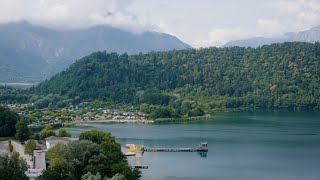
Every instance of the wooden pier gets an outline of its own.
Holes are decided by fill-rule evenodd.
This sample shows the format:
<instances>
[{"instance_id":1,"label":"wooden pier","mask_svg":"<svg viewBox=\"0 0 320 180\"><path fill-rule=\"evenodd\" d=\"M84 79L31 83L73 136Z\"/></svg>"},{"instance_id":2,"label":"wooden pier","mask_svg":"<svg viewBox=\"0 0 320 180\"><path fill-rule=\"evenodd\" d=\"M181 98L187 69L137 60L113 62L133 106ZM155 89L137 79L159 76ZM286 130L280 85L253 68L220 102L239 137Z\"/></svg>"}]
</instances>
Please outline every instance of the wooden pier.
<instances>
[{"instance_id":1,"label":"wooden pier","mask_svg":"<svg viewBox=\"0 0 320 180\"><path fill-rule=\"evenodd\" d=\"M200 143L198 148L143 148L143 151L146 152L208 152L207 142L204 142Z\"/></svg>"},{"instance_id":2,"label":"wooden pier","mask_svg":"<svg viewBox=\"0 0 320 180\"><path fill-rule=\"evenodd\" d=\"M145 148L144 151L147 152L193 152L197 151L196 149L188 148Z\"/></svg>"}]
</instances>

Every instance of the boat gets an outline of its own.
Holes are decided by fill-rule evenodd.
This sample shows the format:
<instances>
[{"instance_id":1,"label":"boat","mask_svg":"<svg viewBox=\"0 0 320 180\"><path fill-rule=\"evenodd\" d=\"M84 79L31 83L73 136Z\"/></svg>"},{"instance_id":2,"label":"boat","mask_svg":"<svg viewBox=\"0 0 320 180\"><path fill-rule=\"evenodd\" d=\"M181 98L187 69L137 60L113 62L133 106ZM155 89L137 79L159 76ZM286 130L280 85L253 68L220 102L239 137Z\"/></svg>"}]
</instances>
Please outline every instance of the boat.
<instances>
[{"instance_id":1,"label":"boat","mask_svg":"<svg viewBox=\"0 0 320 180\"><path fill-rule=\"evenodd\" d=\"M135 156L137 154L133 152L127 152L123 154L126 156Z\"/></svg>"}]
</instances>

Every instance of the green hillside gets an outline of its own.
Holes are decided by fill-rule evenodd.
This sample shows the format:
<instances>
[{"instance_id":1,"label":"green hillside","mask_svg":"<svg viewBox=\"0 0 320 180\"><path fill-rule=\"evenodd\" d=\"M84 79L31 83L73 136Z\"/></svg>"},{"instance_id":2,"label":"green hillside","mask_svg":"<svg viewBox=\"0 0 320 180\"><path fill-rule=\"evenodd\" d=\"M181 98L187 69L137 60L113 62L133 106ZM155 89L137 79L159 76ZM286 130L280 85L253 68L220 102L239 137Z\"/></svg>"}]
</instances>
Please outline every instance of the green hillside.
<instances>
[{"instance_id":1,"label":"green hillside","mask_svg":"<svg viewBox=\"0 0 320 180\"><path fill-rule=\"evenodd\" d=\"M274 44L257 48L244 48L240 47L192 49L163 52L154 52L146 54L130 55L125 54L119 55L115 53L96 52L78 61L66 70L56 75L49 80L42 83L31 91L44 94L53 93L82 101L98 99L111 102L138 105L147 112L153 104L167 108L168 113L177 113L182 116L187 112L182 109L191 109L196 115L201 114L202 109L227 108L240 108L295 109L301 110L320 109L320 43L294 43Z\"/></svg>"}]
</instances>

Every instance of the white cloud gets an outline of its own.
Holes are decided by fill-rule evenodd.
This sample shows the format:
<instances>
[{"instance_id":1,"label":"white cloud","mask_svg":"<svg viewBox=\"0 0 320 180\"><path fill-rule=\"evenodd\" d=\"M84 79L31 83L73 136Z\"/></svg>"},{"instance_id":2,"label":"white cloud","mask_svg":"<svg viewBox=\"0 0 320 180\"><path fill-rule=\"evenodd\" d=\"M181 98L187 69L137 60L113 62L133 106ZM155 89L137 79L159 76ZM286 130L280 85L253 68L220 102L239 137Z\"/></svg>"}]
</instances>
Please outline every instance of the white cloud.
<instances>
[{"instance_id":1,"label":"white cloud","mask_svg":"<svg viewBox=\"0 0 320 180\"><path fill-rule=\"evenodd\" d=\"M305 30L315 26L320 25L320 0L280 0L282 1L273 0L273 1L265 3L274 10L280 12L285 18L257 19L256 24L251 27L240 26L236 27L212 28L210 32L208 33L206 38L196 41L192 44L196 47L211 46L220 46L224 44L229 41L234 40L243 39L253 37L279 37L283 36L287 32L295 32Z\"/></svg>"},{"instance_id":2,"label":"white cloud","mask_svg":"<svg viewBox=\"0 0 320 180\"><path fill-rule=\"evenodd\" d=\"M284 15L284 16L288 17L286 21L283 22L287 29L292 29L292 31L298 31L305 30L320 24L320 1L318 0L282 0L280 1L274 1L271 3L269 3L269 6L273 8Z\"/></svg>"},{"instance_id":3,"label":"white cloud","mask_svg":"<svg viewBox=\"0 0 320 180\"><path fill-rule=\"evenodd\" d=\"M277 20L273 19L258 19L257 22L254 32L255 36L272 37L280 36L287 31L286 26L282 24L282 23Z\"/></svg>"},{"instance_id":4,"label":"white cloud","mask_svg":"<svg viewBox=\"0 0 320 180\"><path fill-rule=\"evenodd\" d=\"M34 24L43 25L60 29L62 28L66 29L81 28L102 24L106 24L132 31L139 31L143 29L147 26L140 22L136 16L128 10L133 1L131 0L58 0L2 0L0 8L0 23L6 23L8 22L25 20Z\"/></svg>"},{"instance_id":5,"label":"white cloud","mask_svg":"<svg viewBox=\"0 0 320 180\"><path fill-rule=\"evenodd\" d=\"M210 32L209 33L208 38L204 39L201 40L193 44L195 47L212 46L221 46L228 42L228 41L241 39L253 37L279 37L284 33L286 29L285 26L276 20L260 19L258 19L256 25L253 27L245 27L243 26L227 28L212 28Z\"/></svg>"},{"instance_id":6,"label":"white cloud","mask_svg":"<svg viewBox=\"0 0 320 180\"><path fill-rule=\"evenodd\" d=\"M248 37L249 36L249 32L244 28L240 27L236 27L234 28L212 28L208 35L209 37L205 39L203 39L194 43L193 46L196 47L216 46L220 46L231 40Z\"/></svg>"}]
</instances>

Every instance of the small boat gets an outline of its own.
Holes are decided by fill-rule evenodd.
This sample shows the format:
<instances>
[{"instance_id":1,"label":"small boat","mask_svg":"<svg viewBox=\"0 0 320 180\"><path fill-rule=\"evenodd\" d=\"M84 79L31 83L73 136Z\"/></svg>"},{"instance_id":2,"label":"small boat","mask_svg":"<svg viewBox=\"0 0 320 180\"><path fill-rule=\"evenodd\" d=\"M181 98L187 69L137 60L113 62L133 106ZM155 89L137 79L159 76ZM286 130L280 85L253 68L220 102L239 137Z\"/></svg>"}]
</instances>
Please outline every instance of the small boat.
<instances>
[{"instance_id":1,"label":"small boat","mask_svg":"<svg viewBox=\"0 0 320 180\"><path fill-rule=\"evenodd\" d=\"M123 154L126 156L133 156L137 155L133 152L127 152Z\"/></svg>"}]
</instances>

